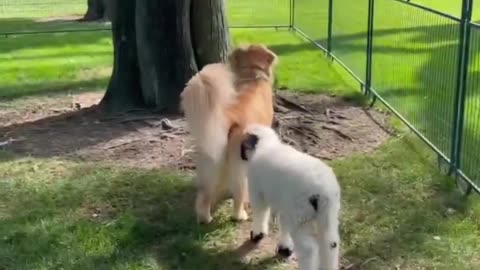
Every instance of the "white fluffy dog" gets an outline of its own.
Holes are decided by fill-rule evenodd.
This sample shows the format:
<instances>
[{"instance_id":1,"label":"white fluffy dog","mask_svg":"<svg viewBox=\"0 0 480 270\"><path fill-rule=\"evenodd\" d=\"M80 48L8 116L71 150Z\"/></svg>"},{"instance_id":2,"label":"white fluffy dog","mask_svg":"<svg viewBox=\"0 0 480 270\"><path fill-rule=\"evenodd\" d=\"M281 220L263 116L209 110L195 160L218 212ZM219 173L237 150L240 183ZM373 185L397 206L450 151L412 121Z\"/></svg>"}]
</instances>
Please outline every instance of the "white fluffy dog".
<instances>
[{"instance_id":1,"label":"white fluffy dog","mask_svg":"<svg viewBox=\"0 0 480 270\"><path fill-rule=\"evenodd\" d=\"M277 252L281 255L289 257L294 249L298 258L300 270L337 270L339 266L339 256L340 240L339 231L340 188L333 170L327 165L318 159L297 150L290 146L283 143L272 128L258 125L252 125L247 128L245 137L241 145L241 159L248 161L248 173L250 202L253 214L253 227L251 233L251 240L257 243L267 234L271 209L274 213L278 214L280 229L280 241Z\"/></svg>"}]
</instances>

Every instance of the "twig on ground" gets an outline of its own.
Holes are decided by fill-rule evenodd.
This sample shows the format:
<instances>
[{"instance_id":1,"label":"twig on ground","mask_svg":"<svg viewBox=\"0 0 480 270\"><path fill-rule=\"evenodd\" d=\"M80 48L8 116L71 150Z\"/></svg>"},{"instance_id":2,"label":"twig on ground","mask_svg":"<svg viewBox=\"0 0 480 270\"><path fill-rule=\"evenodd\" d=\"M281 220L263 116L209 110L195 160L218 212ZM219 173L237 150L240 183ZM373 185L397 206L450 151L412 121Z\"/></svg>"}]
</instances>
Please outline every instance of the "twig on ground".
<instances>
[{"instance_id":1,"label":"twig on ground","mask_svg":"<svg viewBox=\"0 0 480 270\"><path fill-rule=\"evenodd\" d=\"M69 108L58 108L54 109L49 109L54 113L61 113L69 111L71 111L71 109Z\"/></svg>"},{"instance_id":2,"label":"twig on ground","mask_svg":"<svg viewBox=\"0 0 480 270\"><path fill-rule=\"evenodd\" d=\"M331 109L327 108L325 111L325 114L328 119L329 119L333 117L338 119L349 120L351 119L346 116L342 114L340 114Z\"/></svg>"},{"instance_id":3,"label":"twig on ground","mask_svg":"<svg viewBox=\"0 0 480 270\"><path fill-rule=\"evenodd\" d=\"M160 139L158 139L154 139L154 140L152 139L151 141L162 141L160 140L161 139L167 139L165 138L173 139L179 137L176 134L165 132L161 133L160 135Z\"/></svg>"},{"instance_id":4,"label":"twig on ground","mask_svg":"<svg viewBox=\"0 0 480 270\"><path fill-rule=\"evenodd\" d=\"M292 146L297 144L297 142L291 138L287 136L284 135L283 134L282 139L286 144L291 145L292 145Z\"/></svg>"},{"instance_id":5,"label":"twig on ground","mask_svg":"<svg viewBox=\"0 0 480 270\"><path fill-rule=\"evenodd\" d=\"M168 118L164 118L160 120L161 127L165 130L169 130L174 128L174 126L173 126Z\"/></svg>"},{"instance_id":6,"label":"twig on ground","mask_svg":"<svg viewBox=\"0 0 480 270\"><path fill-rule=\"evenodd\" d=\"M290 110L278 104L274 104L274 112L279 113L286 113Z\"/></svg>"},{"instance_id":7,"label":"twig on ground","mask_svg":"<svg viewBox=\"0 0 480 270\"><path fill-rule=\"evenodd\" d=\"M9 140L5 140L7 141L0 142L0 147L6 146L7 145L11 143L10 138Z\"/></svg>"},{"instance_id":8,"label":"twig on ground","mask_svg":"<svg viewBox=\"0 0 480 270\"><path fill-rule=\"evenodd\" d=\"M314 156L321 159L326 160L333 160L333 158L319 154L318 152L317 154L313 154L313 156Z\"/></svg>"},{"instance_id":9,"label":"twig on ground","mask_svg":"<svg viewBox=\"0 0 480 270\"><path fill-rule=\"evenodd\" d=\"M276 96L277 101L279 101L285 105L290 106L297 109L298 110L311 114L314 114L311 110L302 105L288 99L279 95Z\"/></svg>"},{"instance_id":10,"label":"twig on ground","mask_svg":"<svg viewBox=\"0 0 480 270\"><path fill-rule=\"evenodd\" d=\"M356 265L352 263L349 264L349 265L342 268L340 269L344 270L348 270L354 267Z\"/></svg>"},{"instance_id":11,"label":"twig on ground","mask_svg":"<svg viewBox=\"0 0 480 270\"><path fill-rule=\"evenodd\" d=\"M319 140L321 140L321 139L316 133L316 131L311 128L304 125L291 125L289 127L303 135L307 136L308 137L313 137Z\"/></svg>"},{"instance_id":12,"label":"twig on ground","mask_svg":"<svg viewBox=\"0 0 480 270\"><path fill-rule=\"evenodd\" d=\"M330 109L328 108L325 109L325 114L328 120L329 118L330 120Z\"/></svg>"},{"instance_id":13,"label":"twig on ground","mask_svg":"<svg viewBox=\"0 0 480 270\"><path fill-rule=\"evenodd\" d=\"M139 139L135 139L131 140L128 141L124 142L123 142L116 144L112 145L108 145L102 148L105 150L107 150L119 147L130 144L134 142L141 140Z\"/></svg>"},{"instance_id":14,"label":"twig on ground","mask_svg":"<svg viewBox=\"0 0 480 270\"><path fill-rule=\"evenodd\" d=\"M24 138L16 139L8 138L10 139L0 142L0 147L6 146L13 142L26 140Z\"/></svg>"},{"instance_id":15,"label":"twig on ground","mask_svg":"<svg viewBox=\"0 0 480 270\"><path fill-rule=\"evenodd\" d=\"M338 135L344 139L351 141L353 141L353 139L351 137L335 127L330 126L326 125L323 125L322 128L328 130L335 132Z\"/></svg>"},{"instance_id":16,"label":"twig on ground","mask_svg":"<svg viewBox=\"0 0 480 270\"><path fill-rule=\"evenodd\" d=\"M366 260L361 264L360 264L359 268L361 268L367 264L371 262L380 259L377 257L373 257L371 258L370 258Z\"/></svg>"},{"instance_id":17,"label":"twig on ground","mask_svg":"<svg viewBox=\"0 0 480 270\"><path fill-rule=\"evenodd\" d=\"M342 124L338 122L333 120L328 120L327 123L335 125L340 125Z\"/></svg>"},{"instance_id":18,"label":"twig on ground","mask_svg":"<svg viewBox=\"0 0 480 270\"><path fill-rule=\"evenodd\" d=\"M154 119L158 119L160 117L153 115L141 115L137 116L134 116L128 117L119 121L119 123L122 123L136 121L150 120Z\"/></svg>"},{"instance_id":19,"label":"twig on ground","mask_svg":"<svg viewBox=\"0 0 480 270\"><path fill-rule=\"evenodd\" d=\"M195 150L191 148L185 149L186 148L182 148L181 152L180 157L181 158L187 154L195 152Z\"/></svg>"}]
</instances>

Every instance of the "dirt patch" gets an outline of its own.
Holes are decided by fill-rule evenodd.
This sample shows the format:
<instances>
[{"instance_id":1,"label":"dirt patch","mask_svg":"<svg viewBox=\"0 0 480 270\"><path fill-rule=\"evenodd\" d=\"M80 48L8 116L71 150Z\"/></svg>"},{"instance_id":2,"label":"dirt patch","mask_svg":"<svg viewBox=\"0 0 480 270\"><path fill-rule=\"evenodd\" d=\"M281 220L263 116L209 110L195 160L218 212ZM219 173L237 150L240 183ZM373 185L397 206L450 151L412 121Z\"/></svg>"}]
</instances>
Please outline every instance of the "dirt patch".
<instances>
[{"instance_id":1,"label":"dirt patch","mask_svg":"<svg viewBox=\"0 0 480 270\"><path fill-rule=\"evenodd\" d=\"M190 170L194 168L192 160L193 146L186 130L186 124L183 118L172 116L140 112L111 116L104 115L91 106L97 103L101 97L101 93L88 93L73 96L61 102L53 100L19 110L9 108L0 111L0 127L1 141L4 148L17 154L42 157L60 156L84 160L104 162L144 168L170 168L184 170ZM281 91L277 100L276 117L280 125L279 130L284 141L303 151L327 160L338 159L354 153L363 153L372 151L384 142L389 136L386 127L387 116L372 109L366 109L360 106L355 106L337 97L308 94L297 94Z\"/></svg>"},{"instance_id":2,"label":"dirt patch","mask_svg":"<svg viewBox=\"0 0 480 270\"><path fill-rule=\"evenodd\" d=\"M143 112L132 112L119 115L107 116L98 111L95 106L102 97L102 93L85 93L58 100L53 98L26 107L0 107L0 147L17 154L39 157L59 157L140 168L166 168L180 170L191 173L195 166L192 160L193 146L186 130L184 118ZM388 116L375 110L355 105L337 97L322 95L302 94L280 91L277 98L276 117L283 140L301 150L326 160L338 159L356 153L367 153L381 145L389 136L387 121ZM233 248L244 261L256 261L274 255L277 235L273 233L262 242L260 249L244 242L249 238L250 222L239 224L239 231ZM344 260L342 265L349 269L358 269ZM294 259L284 262L286 266L296 263Z\"/></svg>"}]
</instances>

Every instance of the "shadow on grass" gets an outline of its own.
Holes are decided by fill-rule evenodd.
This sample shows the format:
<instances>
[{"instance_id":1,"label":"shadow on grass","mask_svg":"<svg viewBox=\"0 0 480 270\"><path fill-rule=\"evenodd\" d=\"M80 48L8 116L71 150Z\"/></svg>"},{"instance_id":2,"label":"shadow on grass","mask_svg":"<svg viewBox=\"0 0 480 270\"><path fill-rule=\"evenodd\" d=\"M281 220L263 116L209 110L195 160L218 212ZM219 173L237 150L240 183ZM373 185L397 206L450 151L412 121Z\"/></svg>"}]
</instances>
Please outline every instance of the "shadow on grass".
<instances>
[{"instance_id":1,"label":"shadow on grass","mask_svg":"<svg viewBox=\"0 0 480 270\"><path fill-rule=\"evenodd\" d=\"M38 183L30 182L39 176L28 172L11 182L1 182L0 232L2 236L0 240L0 268L5 269L61 268L66 269L137 269L142 268L181 269L263 269L267 265L274 262L273 258L260 262L260 265L246 265L239 262L238 254L234 247L225 247L211 239L226 241L235 228L234 224L228 220L218 219L210 225L197 225L192 210L194 191L190 182L178 175L148 171L130 171L77 165L66 167L44 164L36 163L54 174L46 173L43 177L52 181ZM63 170L62 176L56 173Z\"/></svg>"},{"instance_id":2,"label":"shadow on grass","mask_svg":"<svg viewBox=\"0 0 480 270\"><path fill-rule=\"evenodd\" d=\"M110 28L110 23L98 21L92 22L86 22L77 20L82 17L78 15L70 15L66 14L64 18L60 17L54 18L36 18L22 17L0 18L0 33L6 33L14 35L20 33L31 33L49 31L65 32L79 30L102 30Z\"/></svg>"},{"instance_id":3,"label":"shadow on grass","mask_svg":"<svg viewBox=\"0 0 480 270\"><path fill-rule=\"evenodd\" d=\"M471 201L462 197L456 192L450 179L439 174L436 167L427 165L432 163L431 156L417 150L425 148L415 140L415 144L411 144L409 139L402 139L402 143L397 142L391 143L387 153L382 152L374 159L357 157L347 162L339 161L334 163L343 189L344 207L342 221L342 240L345 246L344 256L359 269L416 269L433 265L439 256L444 267L464 265L466 258L451 257L451 249L459 243L452 242L458 237L470 237L476 234L474 220L469 220L472 216ZM470 252L477 247L465 245L460 247ZM471 228L464 226L458 227L458 223L471 224ZM449 268L453 269L468 269L466 268ZM437 236L441 240L435 240Z\"/></svg>"},{"instance_id":4,"label":"shadow on grass","mask_svg":"<svg viewBox=\"0 0 480 270\"><path fill-rule=\"evenodd\" d=\"M91 25L77 22L70 22L48 21L37 22L32 19L22 18L14 18L12 19L0 19L0 31L7 29L15 29L19 31L46 30L67 31L58 33L24 34L0 37L0 60L3 64L0 69L4 75L0 81L0 100L13 99L29 96L56 93L67 91L81 91L85 88L104 88L107 84L107 80L111 73L103 74L105 68L112 64L112 58L111 31L67 32L72 25L80 26Z\"/></svg>"},{"instance_id":5,"label":"shadow on grass","mask_svg":"<svg viewBox=\"0 0 480 270\"><path fill-rule=\"evenodd\" d=\"M97 89L107 88L106 87L110 78L109 77L100 78L86 80L67 82L50 82L46 83L44 82L36 84L32 83L19 85L15 85L16 90L6 87L0 87L0 101L9 101L20 98L26 97L45 96L49 96L57 94L72 93L80 93Z\"/></svg>"},{"instance_id":6,"label":"shadow on grass","mask_svg":"<svg viewBox=\"0 0 480 270\"><path fill-rule=\"evenodd\" d=\"M90 24L75 22L61 23L53 21L41 22L37 22L30 18L20 18L6 19L0 19L0 32L19 32L52 31L57 31L57 33L20 34L0 38L0 48L2 53L8 53L12 51L28 48L37 48L37 49L69 45L90 44L97 42L101 39L111 37L111 33L109 30L101 31L95 31L95 28L87 29L93 31L81 32L68 32L69 30L73 30ZM67 27L61 27L66 23Z\"/></svg>"},{"instance_id":7,"label":"shadow on grass","mask_svg":"<svg viewBox=\"0 0 480 270\"><path fill-rule=\"evenodd\" d=\"M185 269L210 270L214 269L249 270L271 269L277 262L276 258L271 257L252 263L241 262L241 256L255 247L247 243L235 243L236 225L228 220L227 209L221 208L213 223L209 225L197 225L192 210L194 191L192 184L184 176L157 171L123 169L65 163L60 161L28 159L0 165L0 179L5 179L1 174L6 174L8 181L0 181L0 267L7 269L59 268L66 269ZM453 230L449 223L453 220L463 224L461 229L466 230L471 222L465 203L452 200L451 186L438 182L436 168L424 165L431 163L421 155L405 155L410 149L405 149L405 143L396 143L378 155L335 162L334 166L338 173L343 188L344 212L342 219L342 241L347 247L344 254L348 260L356 265L353 269L390 269L405 262L409 267L420 258L426 265L439 256L446 256L445 263L452 257L450 242L432 240L437 236L447 239L461 233L475 234L475 232ZM445 215L448 206L458 211L452 216ZM379 259L366 265L358 266L374 257ZM419 177L431 177L427 179L416 179Z\"/></svg>"}]
</instances>

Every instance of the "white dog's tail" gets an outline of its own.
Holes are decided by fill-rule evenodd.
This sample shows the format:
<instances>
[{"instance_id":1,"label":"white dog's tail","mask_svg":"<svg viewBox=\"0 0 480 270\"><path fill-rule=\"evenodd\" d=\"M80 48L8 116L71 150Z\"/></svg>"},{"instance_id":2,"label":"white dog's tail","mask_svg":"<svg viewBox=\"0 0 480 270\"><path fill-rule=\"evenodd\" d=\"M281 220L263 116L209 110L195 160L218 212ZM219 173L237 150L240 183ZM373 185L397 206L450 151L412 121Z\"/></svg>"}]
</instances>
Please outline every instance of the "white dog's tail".
<instances>
[{"instance_id":1,"label":"white dog's tail","mask_svg":"<svg viewBox=\"0 0 480 270\"><path fill-rule=\"evenodd\" d=\"M235 100L236 92L233 83L233 75L226 65L221 63L216 63L207 65L193 77L190 80L187 84L181 95L181 106L185 114L186 120L188 124L190 132L195 140L199 151L207 155L215 161L220 160L225 152L227 144L229 127L223 109Z\"/></svg>"}]
</instances>

